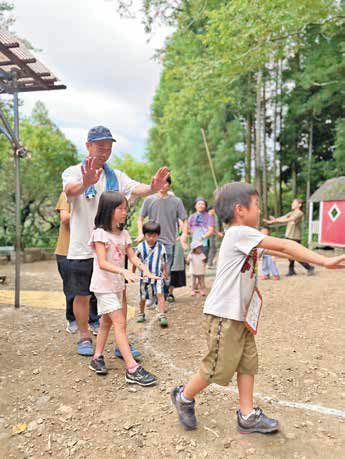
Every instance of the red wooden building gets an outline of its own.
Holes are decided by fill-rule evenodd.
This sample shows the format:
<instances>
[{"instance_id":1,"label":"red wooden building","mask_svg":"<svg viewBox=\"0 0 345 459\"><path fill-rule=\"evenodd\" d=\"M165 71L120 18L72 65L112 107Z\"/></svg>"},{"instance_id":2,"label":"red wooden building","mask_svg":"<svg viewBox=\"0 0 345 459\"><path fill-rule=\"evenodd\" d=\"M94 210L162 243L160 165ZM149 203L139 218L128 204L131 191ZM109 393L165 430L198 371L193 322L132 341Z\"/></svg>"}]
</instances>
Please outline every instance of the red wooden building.
<instances>
[{"instance_id":1,"label":"red wooden building","mask_svg":"<svg viewBox=\"0 0 345 459\"><path fill-rule=\"evenodd\" d=\"M311 197L309 203L309 245L313 246L318 245L318 246L345 247L345 176L334 178L326 181ZM318 216L319 220L314 221L313 218L317 206L319 206ZM317 245L313 237L314 233L318 235Z\"/></svg>"}]
</instances>

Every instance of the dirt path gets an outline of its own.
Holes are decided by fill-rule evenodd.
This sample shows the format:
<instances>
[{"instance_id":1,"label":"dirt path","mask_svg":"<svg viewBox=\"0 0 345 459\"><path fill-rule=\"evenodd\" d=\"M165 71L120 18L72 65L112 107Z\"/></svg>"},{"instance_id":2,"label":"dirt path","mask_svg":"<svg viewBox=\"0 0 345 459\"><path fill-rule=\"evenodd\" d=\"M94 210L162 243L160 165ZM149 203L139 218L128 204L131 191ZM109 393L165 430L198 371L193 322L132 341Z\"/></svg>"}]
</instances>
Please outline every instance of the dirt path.
<instances>
[{"instance_id":1,"label":"dirt path","mask_svg":"<svg viewBox=\"0 0 345 459\"><path fill-rule=\"evenodd\" d=\"M345 457L345 387L344 326L345 319L344 296L344 273L321 271L314 278L308 278L301 271L298 277L275 282L269 281L261 283L265 304L257 341L260 357L261 370L256 382L257 401L269 414L278 417L281 423L281 432L272 436L241 436L236 432L235 415L238 400L232 385L229 390L213 385L197 400L198 431L187 433L181 429L169 401L169 392L172 386L185 381L191 371L196 370L205 347L202 329L202 300L189 298L187 289L177 290L177 301L169 312L170 326L168 330L159 329L152 311L148 311L149 321L142 326L130 320L129 327L132 340L143 353L143 364L158 376L159 384L152 388L128 387L124 381L123 362L112 357L114 345L109 341L105 355L111 372L103 378L90 373L87 360L75 354L76 337L66 334L63 311L25 306L16 311L10 306L0 306L1 329L0 412L0 458L40 457L107 458L188 458L288 458ZM23 289L59 290L60 284L54 262L24 265ZM136 291L129 291L129 304L136 304ZM20 424L24 431L15 435L11 429ZM12 268L8 266L9 283L7 289L12 285ZM301 403L301 408L291 408L293 402ZM320 414L321 407L327 407L326 414ZM336 417L330 409L338 410ZM270 397L269 401L262 400L266 396Z\"/></svg>"}]
</instances>

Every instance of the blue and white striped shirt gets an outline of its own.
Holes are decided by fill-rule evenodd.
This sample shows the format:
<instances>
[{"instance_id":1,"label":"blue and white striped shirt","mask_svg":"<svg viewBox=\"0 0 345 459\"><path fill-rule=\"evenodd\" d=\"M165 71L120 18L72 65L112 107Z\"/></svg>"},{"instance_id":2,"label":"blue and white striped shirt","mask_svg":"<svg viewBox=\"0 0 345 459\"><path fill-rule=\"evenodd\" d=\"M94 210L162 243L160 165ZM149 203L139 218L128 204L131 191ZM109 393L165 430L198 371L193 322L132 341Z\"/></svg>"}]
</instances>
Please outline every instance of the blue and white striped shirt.
<instances>
[{"instance_id":1,"label":"blue and white striped shirt","mask_svg":"<svg viewBox=\"0 0 345 459\"><path fill-rule=\"evenodd\" d=\"M151 248L145 240L137 246L136 250L136 254L141 261L148 267L149 271L158 276L162 276L164 267L167 261L166 251L164 245L159 241ZM144 277L144 281L150 283L150 279Z\"/></svg>"}]
</instances>

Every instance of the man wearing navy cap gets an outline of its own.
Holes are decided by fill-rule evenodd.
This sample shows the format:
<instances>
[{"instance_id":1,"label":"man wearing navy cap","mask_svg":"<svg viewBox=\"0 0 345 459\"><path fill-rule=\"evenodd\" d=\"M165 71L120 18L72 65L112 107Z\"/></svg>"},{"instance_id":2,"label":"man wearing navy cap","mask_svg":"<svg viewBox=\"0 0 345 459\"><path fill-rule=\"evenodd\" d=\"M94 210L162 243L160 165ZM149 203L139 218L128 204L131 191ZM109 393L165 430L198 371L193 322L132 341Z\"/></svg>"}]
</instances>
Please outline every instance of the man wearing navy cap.
<instances>
[{"instance_id":1,"label":"man wearing navy cap","mask_svg":"<svg viewBox=\"0 0 345 459\"><path fill-rule=\"evenodd\" d=\"M121 171L111 169L107 163L112 151L112 146L115 141L109 129L103 126L97 126L89 129L86 146L89 155L82 163L68 168L62 173L63 189L71 205L70 228L70 243L67 257L70 261L70 274L69 285L70 293L75 296L73 308L80 333L80 339L78 343L77 352L82 355L93 355L92 341L88 329L88 314L90 297L91 293L89 288L93 267L93 254L88 244L93 228L100 195L104 191L118 191L124 194L127 198L132 200L139 197L144 197L156 192L164 185L169 174L168 168L164 167L158 170L149 185L142 184L133 180Z\"/></svg>"}]
</instances>

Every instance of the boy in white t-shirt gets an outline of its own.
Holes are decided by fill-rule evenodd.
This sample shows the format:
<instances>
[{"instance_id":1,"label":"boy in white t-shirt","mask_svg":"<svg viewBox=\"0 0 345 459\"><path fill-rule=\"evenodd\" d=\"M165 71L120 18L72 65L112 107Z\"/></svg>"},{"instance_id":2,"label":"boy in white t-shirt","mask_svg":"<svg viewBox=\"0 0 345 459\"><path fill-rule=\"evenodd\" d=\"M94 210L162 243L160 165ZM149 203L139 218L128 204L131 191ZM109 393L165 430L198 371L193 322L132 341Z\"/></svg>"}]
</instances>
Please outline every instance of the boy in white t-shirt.
<instances>
[{"instance_id":1,"label":"boy in white t-shirt","mask_svg":"<svg viewBox=\"0 0 345 459\"><path fill-rule=\"evenodd\" d=\"M218 190L216 200L216 212L221 220L228 228L221 245L218 262L216 276L212 289L206 300L204 310L206 323L208 351L202 361L201 368L185 386L175 387L171 392L171 398L177 410L180 422L188 430L195 429L197 425L194 407L194 397L213 382L227 387L236 371L240 408L237 412L238 431L242 433L250 433L254 432L269 433L279 429L278 421L267 417L260 408L254 408L253 399L254 377L258 369L258 359L254 336L245 324L246 316L257 286L258 248L264 249L266 253L278 256L288 257L333 269L344 268L345 255L329 258L312 252L294 241L262 235L257 229L260 214L258 193L251 185L237 182L226 184Z\"/></svg>"}]
</instances>

